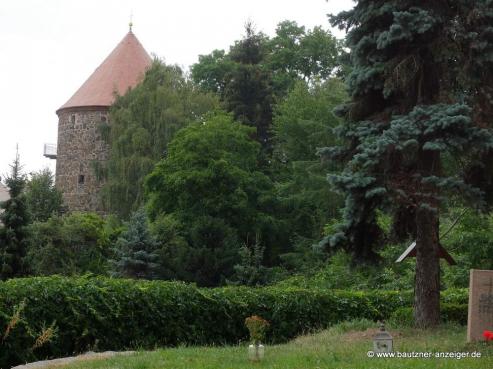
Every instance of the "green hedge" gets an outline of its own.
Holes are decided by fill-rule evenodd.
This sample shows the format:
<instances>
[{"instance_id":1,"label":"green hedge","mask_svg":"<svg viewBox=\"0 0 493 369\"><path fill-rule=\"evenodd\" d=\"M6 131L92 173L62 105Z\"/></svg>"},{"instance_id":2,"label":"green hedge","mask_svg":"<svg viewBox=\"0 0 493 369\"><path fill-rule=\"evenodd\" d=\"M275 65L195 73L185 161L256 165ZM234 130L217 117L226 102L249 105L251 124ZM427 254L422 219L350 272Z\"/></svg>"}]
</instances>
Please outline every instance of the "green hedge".
<instances>
[{"instance_id":1,"label":"green hedge","mask_svg":"<svg viewBox=\"0 0 493 369\"><path fill-rule=\"evenodd\" d=\"M444 322L454 322L463 325L467 325L468 313L468 304L460 304L444 303L441 307L441 317Z\"/></svg>"},{"instance_id":2,"label":"green hedge","mask_svg":"<svg viewBox=\"0 0 493 369\"><path fill-rule=\"evenodd\" d=\"M446 303L446 302L441 304L440 310L441 320L444 322L452 322L457 323L463 325L467 325L468 304ZM392 313L390 319L393 323L398 324L402 326L412 326L414 321L413 314L413 307L401 307Z\"/></svg>"},{"instance_id":3,"label":"green hedge","mask_svg":"<svg viewBox=\"0 0 493 369\"><path fill-rule=\"evenodd\" d=\"M193 345L235 343L247 339L247 332L244 326L244 318L254 314L260 315L271 322L271 328L268 334L268 342L282 342L304 332L327 327L341 321L357 318L365 318L373 320L388 318L396 309L411 305L411 292L382 291L354 292L271 287L259 288L235 287L204 289L178 282L140 281L103 278L81 278L46 277L17 279L0 282L0 326L3 334L16 306L25 301L25 308L21 315L21 319L6 340L0 342L0 368L25 361L70 355L89 350L120 350L132 348L149 348L182 344ZM58 333L50 342L35 350L31 349L39 332L54 323ZM460 303L467 297L467 290L446 292L443 296L444 301Z\"/></svg>"}]
</instances>

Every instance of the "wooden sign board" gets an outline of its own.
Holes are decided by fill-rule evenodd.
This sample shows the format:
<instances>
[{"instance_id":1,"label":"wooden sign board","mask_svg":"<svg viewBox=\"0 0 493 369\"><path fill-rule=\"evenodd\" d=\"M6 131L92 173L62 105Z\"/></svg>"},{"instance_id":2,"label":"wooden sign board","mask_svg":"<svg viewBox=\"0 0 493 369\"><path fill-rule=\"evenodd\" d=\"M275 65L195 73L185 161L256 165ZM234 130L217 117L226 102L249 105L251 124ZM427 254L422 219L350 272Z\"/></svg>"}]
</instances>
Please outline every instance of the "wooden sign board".
<instances>
[{"instance_id":1,"label":"wooden sign board","mask_svg":"<svg viewBox=\"0 0 493 369\"><path fill-rule=\"evenodd\" d=\"M483 333L486 330L493 331L493 270L476 270L472 269L470 273L469 300L468 311L468 317L467 338L468 342L484 340Z\"/></svg>"},{"instance_id":2,"label":"wooden sign board","mask_svg":"<svg viewBox=\"0 0 493 369\"><path fill-rule=\"evenodd\" d=\"M410 257L416 257L416 242L413 242L396 261L397 263L401 262L407 258ZM446 260L449 264L450 265L456 265L457 263L452 257L443 247L444 246L439 245L438 254L439 258L442 258Z\"/></svg>"}]
</instances>

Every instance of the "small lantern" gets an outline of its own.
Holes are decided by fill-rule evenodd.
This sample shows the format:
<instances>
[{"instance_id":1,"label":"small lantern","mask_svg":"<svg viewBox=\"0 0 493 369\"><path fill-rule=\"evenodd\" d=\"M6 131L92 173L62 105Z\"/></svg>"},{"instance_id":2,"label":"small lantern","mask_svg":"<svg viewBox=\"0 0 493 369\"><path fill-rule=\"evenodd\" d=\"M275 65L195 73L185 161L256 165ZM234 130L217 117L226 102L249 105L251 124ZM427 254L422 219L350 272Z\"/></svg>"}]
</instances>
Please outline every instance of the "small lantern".
<instances>
[{"instance_id":1,"label":"small lantern","mask_svg":"<svg viewBox=\"0 0 493 369\"><path fill-rule=\"evenodd\" d=\"M385 330L385 326L382 322L380 325L380 330L373 338L373 351L376 353L392 352L393 348L393 339L391 335Z\"/></svg>"}]
</instances>

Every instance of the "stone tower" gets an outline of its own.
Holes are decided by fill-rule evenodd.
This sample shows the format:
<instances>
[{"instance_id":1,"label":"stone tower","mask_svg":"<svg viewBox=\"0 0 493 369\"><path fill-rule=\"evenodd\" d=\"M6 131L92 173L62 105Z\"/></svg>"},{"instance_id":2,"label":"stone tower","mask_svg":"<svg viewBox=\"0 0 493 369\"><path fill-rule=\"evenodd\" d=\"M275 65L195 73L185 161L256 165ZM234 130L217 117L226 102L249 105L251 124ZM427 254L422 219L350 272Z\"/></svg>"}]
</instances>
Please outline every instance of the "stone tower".
<instances>
[{"instance_id":1,"label":"stone tower","mask_svg":"<svg viewBox=\"0 0 493 369\"><path fill-rule=\"evenodd\" d=\"M102 138L100 127L101 123L109 123L108 118L109 107L114 102L116 92L121 95L141 81L147 68L151 65L152 60L130 29L123 39L103 62L69 100L56 111L59 118L56 171L56 187L62 192L65 204L69 211L102 211L99 193L103 183L97 176L96 168L107 160L109 153L109 147Z\"/></svg>"}]
</instances>

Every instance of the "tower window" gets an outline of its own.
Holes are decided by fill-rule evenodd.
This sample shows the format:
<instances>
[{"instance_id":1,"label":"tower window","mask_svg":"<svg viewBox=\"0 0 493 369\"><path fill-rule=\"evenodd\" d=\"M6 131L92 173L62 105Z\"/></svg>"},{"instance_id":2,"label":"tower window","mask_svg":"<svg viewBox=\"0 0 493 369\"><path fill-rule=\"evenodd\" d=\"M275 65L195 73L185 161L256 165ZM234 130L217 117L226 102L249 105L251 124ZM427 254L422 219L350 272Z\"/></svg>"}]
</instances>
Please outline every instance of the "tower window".
<instances>
[{"instance_id":1,"label":"tower window","mask_svg":"<svg viewBox=\"0 0 493 369\"><path fill-rule=\"evenodd\" d=\"M79 185L83 185L85 181L85 179L84 175L79 175L78 178L78 183Z\"/></svg>"},{"instance_id":2,"label":"tower window","mask_svg":"<svg viewBox=\"0 0 493 369\"><path fill-rule=\"evenodd\" d=\"M75 123L75 117L76 119L75 114L72 114L70 118L70 121L71 123Z\"/></svg>"}]
</instances>

